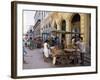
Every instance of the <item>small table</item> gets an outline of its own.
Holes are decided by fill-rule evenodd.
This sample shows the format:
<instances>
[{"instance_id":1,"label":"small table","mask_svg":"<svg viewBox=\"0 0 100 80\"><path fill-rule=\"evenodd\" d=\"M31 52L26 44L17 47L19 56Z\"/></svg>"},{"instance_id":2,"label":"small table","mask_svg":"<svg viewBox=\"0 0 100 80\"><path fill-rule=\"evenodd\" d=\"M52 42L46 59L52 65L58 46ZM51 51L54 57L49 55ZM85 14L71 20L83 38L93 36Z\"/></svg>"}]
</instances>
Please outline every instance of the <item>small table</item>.
<instances>
[{"instance_id":1,"label":"small table","mask_svg":"<svg viewBox=\"0 0 100 80\"><path fill-rule=\"evenodd\" d=\"M74 64L75 64L79 63L77 61L78 57L77 59L78 54L80 54L80 50L75 48L68 48L64 49L65 54L69 57L72 56L74 56Z\"/></svg>"}]
</instances>

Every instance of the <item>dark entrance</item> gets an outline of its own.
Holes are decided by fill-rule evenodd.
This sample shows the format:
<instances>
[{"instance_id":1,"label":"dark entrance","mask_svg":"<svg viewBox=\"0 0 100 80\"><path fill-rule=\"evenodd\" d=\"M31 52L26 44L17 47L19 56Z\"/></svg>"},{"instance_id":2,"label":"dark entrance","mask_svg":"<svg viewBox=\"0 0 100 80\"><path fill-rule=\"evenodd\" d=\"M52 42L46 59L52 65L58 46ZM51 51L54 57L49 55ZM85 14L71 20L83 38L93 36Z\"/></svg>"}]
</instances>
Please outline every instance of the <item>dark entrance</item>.
<instances>
[{"instance_id":1,"label":"dark entrance","mask_svg":"<svg viewBox=\"0 0 100 80\"><path fill-rule=\"evenodd\" d=\"M61 43L62 49L64 49L65 41L65 33L62 33L61 36ZM61 29L62 31L66 31L66 21L64 20L62 20L62 25Z\"/></svg>"},{"instance_id":2,"label":"dark entrance","mask_svg":"<svg viewBox=\"0 0 100 80\"><path fill-rule=\"evenodd\" d=\"M80 15L79 14L75 14L72 18L71 24L72 24L71 28L71 32L80 33ZM72 37L71 39L76 37L76 36L80 36L80 34L71 34L71 38Z\"/></svg>"},{"instance_id":3,"label":"dark entrance","mask_svg":"<svg viewBox=\"0 0 100 80\"><path fill-rule=\"evenodd\" d=\"M62 25L61 29L62 31L66 31L66 21L64 20L62 20ZM62 39L65 39L65 35L66 34L62 33Z\"/></svg>"},{"instance_id":4,"label":"dark entrance","mask_svg":"<svg viewBox=\"0 0 100 80\"><path fill-rule=\"evenodd\" d=\"M75 14L72 19L71 24L72 22L72 27L71 31L74 32L80 33L80 15L79 14Z\"/></svg>"}]
</instances>

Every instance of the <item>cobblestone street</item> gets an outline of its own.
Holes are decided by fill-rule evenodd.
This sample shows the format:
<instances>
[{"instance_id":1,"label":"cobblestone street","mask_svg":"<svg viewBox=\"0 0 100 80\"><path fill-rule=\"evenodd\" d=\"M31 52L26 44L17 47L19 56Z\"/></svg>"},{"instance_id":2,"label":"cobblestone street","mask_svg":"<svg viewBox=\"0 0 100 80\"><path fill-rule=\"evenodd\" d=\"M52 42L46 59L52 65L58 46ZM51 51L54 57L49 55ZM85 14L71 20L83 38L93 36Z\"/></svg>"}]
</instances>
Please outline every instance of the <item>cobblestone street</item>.
<instances>
[{"instance_id":1,"label":"cobblestone street","mask_svg":"<svg viewBox=\"0 0 100 80\"><path fill-rule=\"evenodd\" d=\"M42 49L34 49L32 50L26 49L27 53L24 57L24 59L26 62L27 63L23 64L23 69L34 69L38 68L36 69L43 68L50 68L55 66L51 63L51 61L49 62L45 62L43 56L43 55L42 51L43 53Z\"/></svg>"}]
</instances>

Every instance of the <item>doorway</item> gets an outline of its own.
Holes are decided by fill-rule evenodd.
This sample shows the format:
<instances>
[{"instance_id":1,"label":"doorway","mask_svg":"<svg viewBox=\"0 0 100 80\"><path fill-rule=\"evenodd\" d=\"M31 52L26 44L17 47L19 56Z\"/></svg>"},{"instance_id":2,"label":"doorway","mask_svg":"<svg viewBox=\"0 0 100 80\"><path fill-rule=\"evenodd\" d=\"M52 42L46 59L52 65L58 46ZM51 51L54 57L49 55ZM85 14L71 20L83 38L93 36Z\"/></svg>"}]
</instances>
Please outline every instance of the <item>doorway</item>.
<instances>
[{"instance_id":1,"label":"doorway","mask_svg":"<svg viewBox=\"0 0 100 80\"><path fill-rule=\"evenodd\" d=\"M81 33L80 26L80 16L77 12L77 14L74 14L73 18L72 16L71 25L72 25L71 28L71 32L79 33L77 34L71 34L71 42L74 37L76 42L76 38L77 36L80 37L80 31Z\"/></svg>"}]
</instances>

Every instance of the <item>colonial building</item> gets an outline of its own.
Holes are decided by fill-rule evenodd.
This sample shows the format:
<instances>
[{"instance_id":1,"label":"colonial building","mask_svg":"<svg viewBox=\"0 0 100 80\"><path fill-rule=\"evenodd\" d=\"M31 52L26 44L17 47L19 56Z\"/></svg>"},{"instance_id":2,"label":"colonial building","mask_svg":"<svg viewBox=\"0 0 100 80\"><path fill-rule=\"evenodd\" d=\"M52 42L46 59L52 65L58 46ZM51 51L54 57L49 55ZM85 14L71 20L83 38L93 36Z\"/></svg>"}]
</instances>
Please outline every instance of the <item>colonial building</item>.
<instances>
[{"instance_id":1,"label":"colonial building","mask_svg":"<svg viewBox=\"0 0 100 80\"><path fill-rule=\"evenodd\" d=\"M36 42L35 42L37 46L39 44L39 46L41 45L39 43L40 43L40 39L48 38L42 35L46 33L47 33L47 26L45 26L45 30L42 30L42 24L45 19L46 19L50 12L44 11L36 11L34 18L35 22L35 24L33 28L34 30L34 39L36 39ZM42 42L41 41L41 43L42 43Z\"/></svg>"},{"instance_id":2,"label":"colonial building","mask_svg":"<svg viewBox=\"0 0 100 80\"><path fill-rule=\"evenodd\" d=\"M46 22L42 22L46 19L47 19L47 18L51 12L47 11L36 11L34 18L35 20L35 26L33 27L34 29L35 37L38 37L39 36L43 38L44 39L42 40L47 39L48 35L47 37L48 32L49 34L48 29L49 29L48 25L45 24L45 26L41 26L44 25L42 24ZM50 25L49 24L49 26L50 26ZM46 35L45 36L45 34L46 34Z\"/></svg>"},{"instance_id":3,"label":"colonial building","mask_svg":"<svg viewBox=\"0 0 100 80\"><path fill-rule=\"evenodd\" d=\"M56 12L51 12L47 17L42 20L41 25L41 33L49 33L53 31L51 30L54 30L58 31L57 34L59 37L61 42L62 37L63 38L65 39L65 43L64 47L70 47L72 44L72 39L71 41L72 37L76 34L73 34L75 32L75 33L79 33L81 36L82 38L83 36L83 40L86 45L88 45L89 48L90 44L90 36L91 36L90 34L91 30L90 32L91 28L91 15L86 13L72 13ZM73 33L68 33L67 32L74 32Z\"/></svg>"},{"instance_id":4,"label":"colonial building","mask_svg":"<svg viewBox=\"0 0 100 80\"><path fill-rule=\"evenodd\" d=\"M35 22L35 24L33 28L34 30L34 38L41 36L40 35L40 26L42 18L42 15L40 11L36 11L34 18Z\"/></svg>"}]
</instances>

